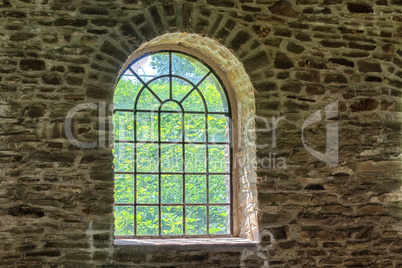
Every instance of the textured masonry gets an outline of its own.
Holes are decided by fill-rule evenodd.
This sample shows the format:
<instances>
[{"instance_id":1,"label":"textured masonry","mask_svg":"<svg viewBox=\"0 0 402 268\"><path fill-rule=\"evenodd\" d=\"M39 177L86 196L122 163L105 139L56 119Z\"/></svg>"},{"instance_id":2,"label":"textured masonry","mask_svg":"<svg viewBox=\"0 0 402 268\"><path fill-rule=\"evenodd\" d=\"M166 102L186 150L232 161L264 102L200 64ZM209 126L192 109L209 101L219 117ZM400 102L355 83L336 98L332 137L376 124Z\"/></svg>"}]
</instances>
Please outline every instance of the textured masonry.
<instances>
[{"instance_id":1,"label":"textured masonry","mask_svg":"<svg viewBox=\"0 0 402 268\"><path fill-rule=\"evenodd\" d=\"M271 267L398 267L402 265L402 223L401 139L402 41L402 0L353 1L349 0L208 0L202 1L78 0L2 0L0 6L0 263L4 267L258 267L265 265ZM81 103L111 104L117 76L127 58L143 44L167 33L188 33L211 38L231 51L242 64L254 88L255 104L257 130L266 128L266 120L286 116L278 124L276 146L272 146L272 131L256 131L257 159L282 158L286 160L286 168L257 165L256 189L258 193L260 243L253 247L230 246L224 247L128 247L113 245L113 156L109 147L93 149L81 149L68 142L64 129L65 117L71 108ZM334 122L339 124L339 166L332 167L315 158L303 147L301 127L308 117L334 101L338 101L339 117L311 125L304 130L305 141L312 149L325 152L326 125ZM78 111L73 120L73 134L82 142L97 142L99 135L108 135L99 120L97 108Z\"/></svg>"}]
</instances>

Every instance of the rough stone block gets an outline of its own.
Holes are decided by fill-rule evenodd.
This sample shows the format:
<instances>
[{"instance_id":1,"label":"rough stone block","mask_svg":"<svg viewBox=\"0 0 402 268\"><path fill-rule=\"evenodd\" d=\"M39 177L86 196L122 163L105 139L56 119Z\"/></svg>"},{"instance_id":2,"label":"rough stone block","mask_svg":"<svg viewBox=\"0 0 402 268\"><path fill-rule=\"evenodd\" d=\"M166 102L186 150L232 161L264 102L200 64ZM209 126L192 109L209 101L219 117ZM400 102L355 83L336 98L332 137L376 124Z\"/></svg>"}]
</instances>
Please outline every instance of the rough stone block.
<instances>
[{"instance_id":1,"label":"rough stone block","mask_svg":"<svg viewBox=\"0 0 402 268\"><path fill-rule=\"evenodd\" d=\"M297 71L295 74L296 78L297 78L304 81L313 82L320 82L320 73L313 71Z\"/></svg>"},{"instance_id":2,"label":"rough stone block","mask_svg":"<svg viewBox=\"0 0 402 268\"><path fill-rule=\"evenodd\" d=\"M283 85L282 84L281 90L294 93L300 93L302 84L297 82L289 82L291 83L287 83Z\"/></svg>"},{"instance_id":3,"label":"rough stone block","mask_svg":"<svg viewBox=\"0 0 402 268\"><path fill-rule=\"evenodd\" d=\"M293 67L293 63L284 53L278 52L276 55L274 62L276 68L281 69L288 69Z\"/></svg>"},{"instance_id":4,"label":"rough stone block","mask_svg":"<svg viewBox=\"0 0 402 268\"><path fill-rule=\"evenodd\" d=\"M305 50L304 47L301 46L293 43L289 43L287 46L287 50L290 52L292 52L298 54L302 53Z\"/></svg>"},{"instance_id":5,"label":"rough stone block","mask_svg":"<svg viewBox=\"0 0 402 268\"><path fill-rule=\"evenodd\" d=\"M380 63L365 61L359 61L358 64L358 68L360 72L365 72L363 73L372 72L382 72L381 66Z\"/></svg>"},{"instance_id":6,"label":"rough stone block","mask_svg":"<svg viewBox=\"0 0 402 268\"><path fill-rule=\"evenodd\" d=\"M44 61L43 60L29 59L22 59L20 63L20 69L23 71L42 71L46 69L46 65Z\"/></svg>"},{"instance_id":7,"label":"rough stone block","mask_svg":"<svg viewBox=\"0 0 402 268\"><path fill-rule=\"evenodd\" d=\"M275 2L275 4L269 8L272 14L291 18L295 18L298 17L298 13L295 11L290 3L286 1L277 1L279 2Z\"/></svg>"},{"instance_id":8,"label":"rough stone block","mask_svg":"<svg viewBox=\"0 0 402 268\"><path fill-rule=\"evenodd\" d=\"M369 111L375 110L379 106L379 102L377 100L368 98L366 99L359 100L351 104L350 108L352 112Z\"/></svg>"},{"instance_id":9,"label":"rough stone block","mask_svg":"<svg viewBox=\"0 0 402 268\"><path fill-rule=\"evenodd\" d=\"M329 74L324 76L324 82L327 83L332 83L347 84L348 82L347 78L344 75L340 74Z\"/></svg>"},{"instance_id":10,"label":"rough stone block","mask_svg":"<svg viewBox=\"0 0 402 268\"><path fill-rule=\"evenodd\" d=\"M352 13L373 13L373 8L367 4L365 3L349 3L347 4L348 10Z\"/></svg>"},{"instance_id":11,"label":"rough stone block","mask_svg":"<svg viewBox=\"0 0 402 268\"><path fill-rule=\"evenodd\" d=\"M354 67L354 62L350 61L346 59L338 58L330 58L330 62L350 67Z\"/></svg>"}]
</instances>

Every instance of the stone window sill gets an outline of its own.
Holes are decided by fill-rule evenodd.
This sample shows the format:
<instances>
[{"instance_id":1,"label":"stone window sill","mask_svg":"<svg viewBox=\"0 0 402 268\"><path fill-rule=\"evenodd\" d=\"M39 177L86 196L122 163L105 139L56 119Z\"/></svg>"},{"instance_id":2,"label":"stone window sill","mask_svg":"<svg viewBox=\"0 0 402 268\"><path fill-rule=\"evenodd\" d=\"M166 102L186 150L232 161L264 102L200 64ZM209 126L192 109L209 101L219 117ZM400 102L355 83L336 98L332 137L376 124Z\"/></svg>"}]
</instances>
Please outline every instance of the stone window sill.
<instances>
[{"instance_id":1,"label":"stone window sill","mask_svg":"<svg viewBox=\"0 0 402 268\"><path fill-rule=\"evenodd\" d=\"M213 249L217 250L221 249L225 250L232 249L243 249L246 247L256 247L259 243L258 241L254 241L243 238L233 237L227 238L191 238L169 239L114 239L114 246L129 246L145 248L170 248L187 250L192 249Z\"/></svg>"}]
</instances>

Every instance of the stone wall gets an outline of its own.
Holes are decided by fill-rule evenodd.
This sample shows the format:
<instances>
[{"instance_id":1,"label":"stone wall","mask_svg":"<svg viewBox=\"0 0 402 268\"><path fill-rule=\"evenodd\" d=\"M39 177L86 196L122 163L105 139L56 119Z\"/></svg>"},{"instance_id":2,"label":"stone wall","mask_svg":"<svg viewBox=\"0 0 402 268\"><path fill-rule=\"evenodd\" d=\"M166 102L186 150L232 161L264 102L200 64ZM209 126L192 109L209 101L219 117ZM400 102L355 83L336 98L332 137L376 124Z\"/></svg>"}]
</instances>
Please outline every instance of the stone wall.
<instances>
[{"instance_id":1,"label":"stone wall","mask_svg":"<svg viewBox=\"0 0 402 268\"><path fill-rule=\"evenodd\" d=\"M400 155L401 151L402 23L402 0L359 1L337 0L301 0L285 1L263 0L146 1L130 0L1 0L0 8L0 264L5 267L190 267L339 267L399 267L402 263L402 191ZM91 149L80 149L67 141L64 124L67 114L75 105L86 103L109 106L118 74L125 60L142 44L167 32L187 32L213 38L232 51L243 65L255 88L257 136L257 156L260 161L257 167L261 243L253 247L135 247L113 246L113 158L109 144ZM97 108L77 112L73 121L73 134L82 142L96 142L99 136L107 135ZM330 165L314 157L307 148L324 154L326 147L326 129L331 124L339 124L339 153L337 165ZM325 108L337 101L337 115L306 125L306 121L319 110L325 118ZM277 126L275 145L271 131L267 131L267 121L276 120L283 115Z\"/></svg>"}]
</instances>

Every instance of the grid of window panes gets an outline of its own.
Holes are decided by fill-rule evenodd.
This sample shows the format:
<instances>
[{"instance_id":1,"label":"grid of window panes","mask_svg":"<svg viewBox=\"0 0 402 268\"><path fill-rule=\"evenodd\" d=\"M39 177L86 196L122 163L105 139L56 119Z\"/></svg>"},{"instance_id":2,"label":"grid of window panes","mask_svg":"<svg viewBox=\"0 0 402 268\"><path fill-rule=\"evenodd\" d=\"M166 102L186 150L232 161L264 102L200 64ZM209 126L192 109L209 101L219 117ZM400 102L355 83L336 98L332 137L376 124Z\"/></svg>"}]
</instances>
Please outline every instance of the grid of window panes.
<instances>
[{"instance_id":1,"label":"grid of window panes","mask_svg":"<svg viewBox=\"0 0 402 268\"><path fill-rule=\"evenodd\" d=\"M231 120L227 96L221 82L209 67L192 57L183 53L169 51L149 54L133 62L123 73L115 90L114 99L114 126L115 204L114 208L115 226L115 236L123 238L138 237L191 237L228 236L232 234L231 153Z\"/></svg>"}]
</instances>

